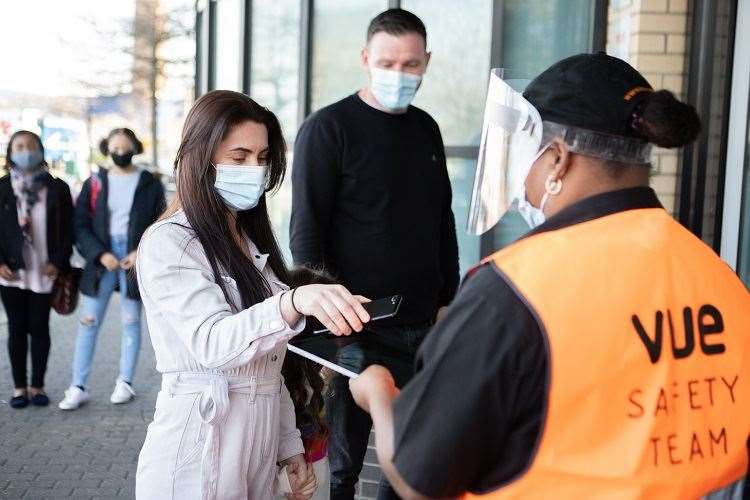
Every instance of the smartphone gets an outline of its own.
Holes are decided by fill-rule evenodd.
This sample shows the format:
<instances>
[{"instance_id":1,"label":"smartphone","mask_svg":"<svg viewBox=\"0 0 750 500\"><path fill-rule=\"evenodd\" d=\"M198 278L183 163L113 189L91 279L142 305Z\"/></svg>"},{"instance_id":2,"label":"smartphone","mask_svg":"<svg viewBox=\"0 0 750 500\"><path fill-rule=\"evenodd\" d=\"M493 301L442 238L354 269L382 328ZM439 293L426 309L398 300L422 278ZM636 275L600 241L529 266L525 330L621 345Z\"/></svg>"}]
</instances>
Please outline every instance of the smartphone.
<instances>
[{"instance_id":1,"label":"smartphone","mask_svg":"<svg viewBox=\"0 0 750 500\"><path fill-rule=\"evenodd\" d=\"M363 306L370 316L370 321L374 321L395 316L397 314L403 298L401 295L392 295L394 296L387 297L363 304ZM326 332L329 330L321 325L321 327L313 330L314 334Z\"/></svg>"}]
</instances>

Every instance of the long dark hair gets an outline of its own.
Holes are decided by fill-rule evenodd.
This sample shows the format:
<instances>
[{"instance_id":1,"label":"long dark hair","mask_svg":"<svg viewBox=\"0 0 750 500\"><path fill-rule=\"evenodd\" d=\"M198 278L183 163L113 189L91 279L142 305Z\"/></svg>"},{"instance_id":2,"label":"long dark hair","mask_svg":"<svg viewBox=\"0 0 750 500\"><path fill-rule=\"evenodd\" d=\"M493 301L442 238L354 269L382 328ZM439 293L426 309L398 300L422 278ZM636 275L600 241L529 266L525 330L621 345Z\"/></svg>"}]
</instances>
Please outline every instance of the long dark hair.
<instances>
[{"instance_id":1,"label":"long dark hair","mask_svg":"<svg viewBox=\"0 0 750 500\"><path fill-rule=\"evenodd\" d=\"M8 142L6 152L6 159L5 168L8 172L14 165L11 159L12 147L14 140L18 137L22 135L27 135L32 137L36 142L43 157L45 153L44 147L41 139L36 133L26 130L18 130L12 134ZM46 160L43 160L41 164L44 168L48 167Z\"/></svg>"},{"instance_id":2,"label":"long dark hair","mask_svg":"<svg viewBox=\"0 0 750 500\"><path fill-rule=\"evenodd\" d=\"M279 121L273 113L244 94L225 90L217 90L205 94L193 105L186 119L175 163L176 196L163 218L182 208L189 223L205 252L216 282L221 288L228 302L231 302L224 281L220 277L221 270L230 275L237 283L244 309L264 300L271 295L270 285L231 235L229 210L214 189L215 171L212 160L215 150L231 129L242 122L250 121L265 125L268 135L268 156L266 192L277 189L282 183L286 168L285 144ZM237 232L250 238L261 252L269 254L268 262L276 276L283 282L288 282L287 269L272 230L264 192L256 207L250 210L238 212L236 219Z\"/></svg>"}]
</instances>

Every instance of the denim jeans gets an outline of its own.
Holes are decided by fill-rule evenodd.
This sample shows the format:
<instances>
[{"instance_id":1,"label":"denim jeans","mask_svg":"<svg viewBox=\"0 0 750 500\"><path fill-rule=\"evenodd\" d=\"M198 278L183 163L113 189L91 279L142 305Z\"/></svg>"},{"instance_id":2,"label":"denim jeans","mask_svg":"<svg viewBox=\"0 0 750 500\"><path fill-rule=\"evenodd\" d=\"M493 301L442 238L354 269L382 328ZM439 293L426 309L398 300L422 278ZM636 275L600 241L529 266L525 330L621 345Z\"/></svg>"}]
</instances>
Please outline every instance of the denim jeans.
<instances>
[{"instance_id":1,"label":"denim jeans","mask_svg":"<svg viewBox=\"0 0 750 500\"><path fill-rule=\"evenodd\" d=\"M331 500L350 500L354 498L356 484L363 466L363 461L367 450L372 424L370 416L356 405L351 395L348 385L348 377L336 376L331 380L326 397L326 414L331 433L329 438L328 451L331 473ZM429 325L417 327L380 327L376 325L369 325L370 334L378 336L389 348L380 355L376 355L366 360L366 364L380 364L389 369L394 377L398 387L402 387L412 377L414 370L414 358L418 348L430 329ZM382 500L399 498L383 475L378 492L378 499Z\"/></svg>"},{"instance_id":2,"label":"denim jeans","mask_svg":"<svg viewBox=\"0 0 750 500\"><path fill-rule=\"evenodd\" d=\"M82 295L81 312L74 357L72 385L86 387L87 381L89 375L97 337L111 296L119 283L122 333L121 351L119 369L120 378L128 383L132 382L139 352L141 336L141 301L127 298L127 271L120 269L105 272L99 283L98 295L94 297ZM119 260L127 257L127 236L117 237L112 236L112 252Z\"/></svg>"}]
</instances>

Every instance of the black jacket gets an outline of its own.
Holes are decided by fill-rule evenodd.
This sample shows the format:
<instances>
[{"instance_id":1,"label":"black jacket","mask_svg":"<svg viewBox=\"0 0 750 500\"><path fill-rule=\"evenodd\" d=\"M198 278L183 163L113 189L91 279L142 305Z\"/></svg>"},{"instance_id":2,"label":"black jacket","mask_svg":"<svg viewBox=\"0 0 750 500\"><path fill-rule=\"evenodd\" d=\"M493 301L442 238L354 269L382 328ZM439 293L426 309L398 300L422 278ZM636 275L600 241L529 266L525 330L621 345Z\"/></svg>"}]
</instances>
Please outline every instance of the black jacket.
<instances>
[{"instance_id":1,"label":"black jacket","mask_svg":"<svg viewBox=\"0 0 750 500\"><path fill-rule=\"evenodd\" d=\"M69 187L65 182L49 175L45 180L47 189L46 210L48 260L62 272L69 271L73 238L72 219L73 205ZM25 267L22 253L24 240L23 232L18 222L17 207L17 201L11 185L10 174L0 178L0 264L6 264L13 272Z\"/></svg>"},{"instance_id":2,"label":"black jacket","mask_svg":"<svg viewBox=\"0 0 750 500\"><path fill-rule=\"evenodd\" d=\"M451 208L452 195L441 133L434 119L418 108L410 105L404 114L391 114L374 109L355 94L314 113L301 127L295 141L292 175L292 207L290 225L290 247L295 263L326 270L351 291L374 299L399 294L404 297L397 317L379 321L381 326L399 326L422 325L434 322L438 308L449 304L455 295L459 280L459 259L454 215Z\"/></svg>"},{"instance_id":3,"label":"black jacket","mask_svg":"<svg viewBox=\"0 0 750 500\"><path fill-rule=\"evenodd\" d=\"M78 250L87 262L79 285L82 294L89 296L97 296L100 280L106 271L105 267L100 263L100 257L105 253L111 251L110 228L110 215L108 205L108 172L101 168L97 176L101 183L93 215L90 208L92 178L85 181L76 203L74 221L75 243ZM163 185L154 175L147 171L142 171L135 193L131 209L128 230L128 253L136 250L145 230L158 218L165 208L165 197ZM140 300L136 279L129 274L127 296L132 299Z\"/></svg>"}]
</instances>

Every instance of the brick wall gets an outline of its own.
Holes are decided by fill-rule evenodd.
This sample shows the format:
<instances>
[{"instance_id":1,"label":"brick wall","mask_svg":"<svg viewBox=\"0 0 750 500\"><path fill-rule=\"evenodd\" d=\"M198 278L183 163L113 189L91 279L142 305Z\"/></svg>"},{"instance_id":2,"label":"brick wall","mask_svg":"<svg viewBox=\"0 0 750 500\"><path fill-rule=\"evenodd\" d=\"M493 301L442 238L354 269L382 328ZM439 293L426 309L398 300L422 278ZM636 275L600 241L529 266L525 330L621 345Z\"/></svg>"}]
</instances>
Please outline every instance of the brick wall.
<instances>
[{"instance_id":1,"label":"brick wall","mask_svg":"<svg viewBox=\"0 0 750 500\"><path fill-rule=\"evenodd\" d=\"M359 500L374 500L377 496L378 487L381 476L381 472L378 463L374 443L374 433L371 433L370 440L364 462L363 469L360 475L360 480L357 486L357 494L356 498Z\"/></svg>"},{"instance_id":2,"label":"brick wall","mask_svg":"<svg viewBox=\"0 0 750 500\"><path fill-rule=\"evenodd\" d=\"M655 89L665 88L675 93L678 98L684 99L684 81L687 71L685 62L687 13L687 0L611 0L608 18L608 29L607 52L626 60L643 74ZM676 210L679 152L655 147L653 158L653 174L651 183L665 207L672 212Z\"/></svg>"}]
</instances>

